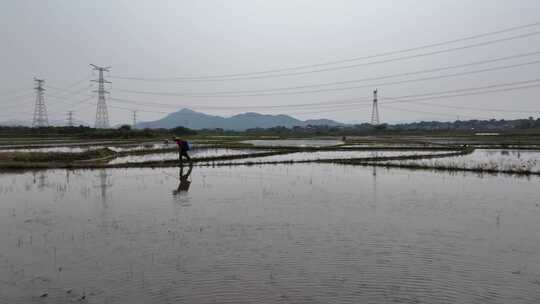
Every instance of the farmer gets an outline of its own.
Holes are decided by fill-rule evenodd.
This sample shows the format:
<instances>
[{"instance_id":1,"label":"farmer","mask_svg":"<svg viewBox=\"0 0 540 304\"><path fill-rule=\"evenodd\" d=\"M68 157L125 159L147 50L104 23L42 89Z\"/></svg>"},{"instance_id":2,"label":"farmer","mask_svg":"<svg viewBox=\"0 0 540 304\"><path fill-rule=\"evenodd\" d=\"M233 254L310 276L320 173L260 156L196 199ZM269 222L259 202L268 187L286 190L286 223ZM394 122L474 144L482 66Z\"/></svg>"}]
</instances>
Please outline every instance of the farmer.
<instances>
[{"instance_id":1,"label":"farmer","mask_svg":"<svg viewBox=\"0 0 540 304\"><path fill-rule=\"evenodd\" d=\"M176 143L178 147L179 157L179 161L181 165L183 161L182 158L183 156L189 161L191 162L191 159L187 152L190 148L188 142L184 140L178 138L174 138L174 140Z\"/></svg>"}]
</instances>

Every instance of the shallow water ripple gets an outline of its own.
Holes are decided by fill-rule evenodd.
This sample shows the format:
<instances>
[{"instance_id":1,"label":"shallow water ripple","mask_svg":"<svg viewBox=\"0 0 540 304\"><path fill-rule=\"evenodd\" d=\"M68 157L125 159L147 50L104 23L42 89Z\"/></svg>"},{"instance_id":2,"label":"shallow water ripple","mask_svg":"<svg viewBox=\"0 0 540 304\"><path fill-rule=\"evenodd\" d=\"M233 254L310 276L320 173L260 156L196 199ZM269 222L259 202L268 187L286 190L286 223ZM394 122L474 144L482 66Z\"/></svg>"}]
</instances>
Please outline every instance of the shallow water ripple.
<instances>
[{"instance_id":1,"label":"shallow water ripple","mask_svg":"<svg viewBox=\"0 0 540 304\"><path fill-rule=\"evenodd\" d=\"M0 303L165 303L170 302L193 303L537 303L540 299L540 209L537 203L539 180L499 176L480 177L469 174L452 175L443 173L329 165L302 164L225 168L193 168L187 187L179 182L177 169L134 169L65 171L61 170L0 175L0 263Z\"/></svg>"}]
</instances>

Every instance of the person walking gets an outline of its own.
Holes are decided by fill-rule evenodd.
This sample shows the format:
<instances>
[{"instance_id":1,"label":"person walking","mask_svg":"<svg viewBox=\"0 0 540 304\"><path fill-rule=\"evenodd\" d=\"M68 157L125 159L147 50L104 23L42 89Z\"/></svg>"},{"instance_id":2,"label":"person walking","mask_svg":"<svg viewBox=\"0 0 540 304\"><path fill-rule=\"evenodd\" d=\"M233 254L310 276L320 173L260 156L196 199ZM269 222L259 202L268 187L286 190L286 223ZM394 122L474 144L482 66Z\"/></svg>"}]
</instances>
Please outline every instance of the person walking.
<instances>
[{"instance_id":1,"label":"person walking","mask_svg":"<svg viewBox=\"0 0 540 304\"><path fill-rule=\"evenodd\" d=\"M188 154L189 149L190 151L189 143L186 141L179 138L174 138L174 140L176 143L178 147L179 157L179 162L181 166L183 162L183 157L185 157L191 164L191 159L189 155Z\"/></svg>"}]
</instances>

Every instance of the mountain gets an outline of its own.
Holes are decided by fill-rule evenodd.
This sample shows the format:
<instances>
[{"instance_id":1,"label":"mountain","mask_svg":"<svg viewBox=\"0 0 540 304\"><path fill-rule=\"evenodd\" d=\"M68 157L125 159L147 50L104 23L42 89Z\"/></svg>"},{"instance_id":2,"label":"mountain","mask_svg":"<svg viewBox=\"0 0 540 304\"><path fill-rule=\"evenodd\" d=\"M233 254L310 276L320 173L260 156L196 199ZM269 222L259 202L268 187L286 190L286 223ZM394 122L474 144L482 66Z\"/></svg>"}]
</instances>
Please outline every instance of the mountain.
<instances>
[{"instance_id":1,"label":"mountain","mask_svg":"<svg viewBox=\"0 0 540 304\"><path fill-rule=\"evenodd\" d=\"M155 121L138 123L135 128L164 128L168 129L173 128L180 126L188 127L192 129L215 128L221 128L225 123L225 118L217 116L209 115L202 113L197 112L187 109L182 109L182 110L169 114L163 118Z\"/></svg>"},{"instance_id":2,"label":"mountain","mask_svg":"<svg viewBox=\"0 0 540 304\"><path fill-rule=\"evenodd\" d=\"M239 130L243 130L251 128L268 128L280 126L289 127L304 125L302 121L286 115L267 115L256 113L251 112L236 115L226 119L226 123L224 129Z\"/></svg>"},{"instance_id":3,"label":"mountain","mask_svg":"<svg viewBox=\"0 0 540 304\"><path fill-rule=\"evenodd\" d=\"M338 122L328 119L311 119L304 121L305 125L315 125L313 126L320 125L324 125L333 127L336 126L342 126L346 125L346 124Z\"/></svg>"},{"instance_id":4,"label":"mountain","mask_svg":"<svg viewBox=\"0 0 540 304\"><path fill-rule=\"evenodd\" d=\"M261 114L252 112L239 114L228 118L221 117L198 112L188 109L182 109L182 110L169 114L163 118L155 121L137 123L136 128L164 128L168 129L180 126L186 127L192 129L208 129L221 128L227 130L233 130L240 131L252 128L268 128L280 126L291 128L295 126L318 125L343 126L346 125L332 120L324 119L311 120L303 121L287 115L275 115Z\"/></svg>"}]
</instances>

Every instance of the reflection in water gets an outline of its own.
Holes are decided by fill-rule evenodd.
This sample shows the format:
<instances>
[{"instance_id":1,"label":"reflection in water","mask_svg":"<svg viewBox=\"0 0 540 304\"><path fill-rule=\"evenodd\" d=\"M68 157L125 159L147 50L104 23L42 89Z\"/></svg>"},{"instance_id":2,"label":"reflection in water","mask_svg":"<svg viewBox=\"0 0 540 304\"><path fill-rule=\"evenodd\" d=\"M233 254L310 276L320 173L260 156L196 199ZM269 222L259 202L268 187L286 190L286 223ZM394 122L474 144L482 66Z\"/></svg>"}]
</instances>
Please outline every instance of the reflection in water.
<instances>
[{"instance_id":1,"label":"reflection in water","mask_svg":"<svg viewBox=\"0 0 540 304\"><path fill-rule=\"evenodd\" d=\"M59 187L67 182L64 170L46 171L46 187L41 191L33 183L32 173L0 175L0 303L352 303L537 303L540 298L540 208L538 201L538 176L531 181L508 176L478 176L471 174L442 174L436 172L378 169L374 176L372 168L321 164L298 164L269 166L199 167L192 177L190 168L83 170L70 172L70 187ZM171 200L171 193L181 201L189 199L189 209ZM108 207L103 208L101 198L106 198Z\"/></svg>"},{"instance_id":2,"label":"reflection in water","mask_svg":"<svg viewBox=\"0 0 540 304\"><path fill-rule=\"evenodd\" d=\"M46 176L44 172L43 171L39 173L37 179L37 187L39 190L43 190L45 188L46 184Z\"/></svg>"},{"instance_id":3,"label":"reflection in water","mask_svg":"<svg viewBox=\"0 0 540 304\"><path fill-rule=\"evenodd\" d=\"M474 169L480 169L496 171L519 172L529 171L536 173L540 172L540 150L484 149L477 149L471 154L465 155L431 159L401 160L395 160L387 161L384 163L409 165L417 165L430 167L451 168Z\"/></svg>"},{"instance_id":4,"label":"reflection in water","mask_svg":"<svg viewBox=\"0 0 540 304\"><path fill-rule=\"evenodd\" d=\"M184 166L180 166L179 171L179 183L177 189L173 190L173 197L175 200L183 205L189 205L189 199L186 195L189 190L191 183L189 179L193 169L193 165L194 164L190 163L187 171L184 175Z\"/></svg>"},{"instance_id":5,"label":"reflection in water","mask_svg":"<svg viewBox=\"0 0 540 304\"><path fill-rule=\"evenodd\" d=\"M99 176L99 185L95 187L99 187L101 200L104 206L105 208L106 206L108 193L107 195L107 188L109 188L113 186L112 182L109 181L106 169L101 169L100 168L98 178Z\"/></svg>"},{"instance_id":6,"label":"reflection in water","mask_svg":"<svg viewBox=\"0 0 540 304\"><path fill-rule=\"evenodd\" d=\"M373 166L372 168L373 184L373 199L372 208L376 208L377 204L377 191L378 193L377 186L377 166ZM379 157L379 152L377 151L372 151L370 157L375 158Z\"/></svg>"}]
</instances>

